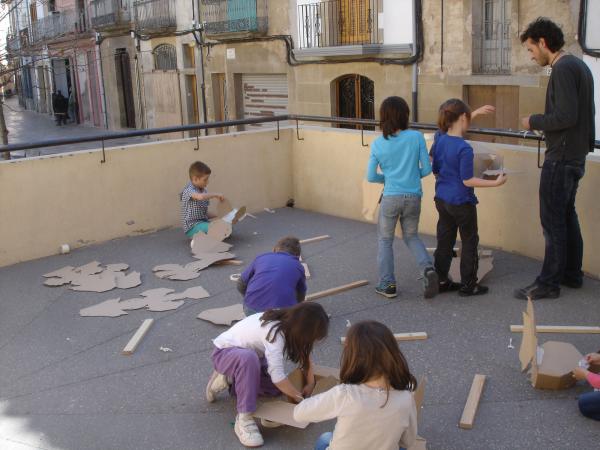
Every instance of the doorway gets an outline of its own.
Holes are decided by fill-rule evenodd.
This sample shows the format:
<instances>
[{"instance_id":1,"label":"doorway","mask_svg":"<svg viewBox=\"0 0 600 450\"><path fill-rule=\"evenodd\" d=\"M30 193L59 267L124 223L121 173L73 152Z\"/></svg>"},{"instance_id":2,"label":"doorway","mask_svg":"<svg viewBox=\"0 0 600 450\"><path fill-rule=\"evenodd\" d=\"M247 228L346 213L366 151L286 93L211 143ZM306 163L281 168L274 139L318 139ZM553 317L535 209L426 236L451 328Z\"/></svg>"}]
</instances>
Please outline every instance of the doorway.
<instances>
[{"instance_id":1,"label":"doorway","mask_svg":"<svg viewBox=\"0 0 600 450\"><path fill-rule=\"evenodd\" d=\"M374 94L374 82L367 77L356 74L351 74L340 77L334 81L335 103L335 109L334 113L338 117L366 119L375 119ZM339 125L340 128L360 129L360 125ZM374 130L374 126L365 126L363 129Z\"/></svg>"},{"instance_id":2,"label":"doorway","mask_svg":"<svg viewBox=\"0 0 600 450\"><path fill-rule=\"evenodd\" d=\"M120 48L116 50L115 59L115 63L117 83L119 94L120 115L121 119L121 127L126 128L136 128L135 111L131 71L130 58L125 48Z\"/></svg>"}]
</instances>

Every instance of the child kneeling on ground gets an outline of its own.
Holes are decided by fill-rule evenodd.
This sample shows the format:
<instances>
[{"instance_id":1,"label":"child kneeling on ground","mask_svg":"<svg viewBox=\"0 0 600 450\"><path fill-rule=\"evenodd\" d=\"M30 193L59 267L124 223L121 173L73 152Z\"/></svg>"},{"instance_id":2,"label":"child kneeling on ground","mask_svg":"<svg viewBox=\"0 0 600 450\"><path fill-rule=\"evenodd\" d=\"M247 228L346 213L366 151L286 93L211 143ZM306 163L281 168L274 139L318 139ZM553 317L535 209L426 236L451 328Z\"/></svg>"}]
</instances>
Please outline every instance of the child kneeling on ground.
<instances>
[{"instance_id":1,"label":"child kneeling on ground","mask_svg":"<svg viewBox=\"0 0 600 450\"><path fill-rule=\"evenodd\" d=\"M585 380L596 390L586 393L579 396L578 404L581 414L589 418L600 421L600 375L583 368L578 367L573 370L573 376L578 380ZM600 352L598 353L589 353L585 358L590 365L600 366Z\"/></svg>"},{"instance_id":2,"label":"child kneeling on ground","mask_svg":"<svg viewBox=\"0 0 600 450\"><path fill-rule=\"evenodd\" d=\"M470 124L471 114L469 106L459 99L451 99L440 105L438 125L442 133L438 136L433 153L433 171L436 176L435 195L435 203L439 216L437 227L437 247L434 254L435 268L439 277L439 292L457 290L460 296L482 295L488 292L488 288L478 284L478 245L479 241L476 206L478 202L474 192L474 187L494 187L503 185L507 181L506 173L493 180L486 180L474 176L474 149L465 141L464 136ZM454 253L457 233L459 231L462 243L460 267L461 284L453 282L448 275Z\"/></svg>"},{"instance_id":3,"label":"child kneeling on ground","mask_svg":"<svg viewBox=\"0 0 600 450\"><path fill-rule=\"evenodd\" d=\"M416 259L423 276L424 298L434 297L438 291L438 277L433 267L433 262L418 234L422 193L421 178L429 175L432 171L424 137L420 132L408 129L409 107L405 100L399 97L388 97L382 103L380 109L381 128L384 134L373 142L367 172L367 180L371 182L384 184L380 207L378 226L378 249L379 283L375 291L388 298L397 296L397 290L394 269L393 243L396 226L399 220L405 243ZM382 175L376 171L378 167L382 170Z\"/></svg>"},{"instance_id":4,"label":"child kneeling on ground","mask_svg":"<svg viewBox=\"0 0 600 450\"><path fill-rule=\"evenodd\" d=\"M396 450L400 447L407 448L414 444L417 434L417 412L412 392L417 388L417 382L414 376L410 373L408 365L391 331L383 324L373 321L365 321L354 324L348 331L341 359L340 384L323 393L304 400L294 408L294 420L306 422L318 422L338 418L333 432L323 434L316 443L315 450Z\"/></svg>"},{"instance_id":5,"label":"child kneeling on ground","mask_svg":"<svg viewBox=\"0 0 600 450\"><path fill-rule=\"evenodd\" d=\"M215 350L212 355L214 370L206 388L206 397L208 402L214 402L218 393L227 389L237 398L237 413L234 430L243 446L256 447L263 445L263 438L252 415L257 410L257 400L259 396L275 396L284 394L298 402L311 394L315 386L313 366L310 356L314 343L323 340L328 334L329 318L322 306L317 303L301 303L293 307L254 314L241 321L214 339ZM298 391L284 373L284 356L298 365L308 383L302 391Z\"/></svg>"},{"instance_id":6,"label":"child kneeling on ground","mask_svg":"<svg viewBox=\"0 0 600 450\"><path fill-rule=\"evenodd\" d=\"M239 291L244 297L244 311L247 316L274 308L283 308L293 306L304 301L307 288L304 268L299 261L301 250L300 241L295 237L290 236L280 239L277 243L272 252L262 254L256 257L250 266L242 273L237 285Z\"/></svg>"},{"instance_id":7,"label":"child kneeling on ground","mask_svg":"<svg viewBox=\"0 0 600 450\"><path fill-rule=\"evenodd\" d=\"M185 187L180 195L181 207L181 214L184 232L189 238L193 238L196 233L201 232L207 233L209 226L209 219L208 206L211 199L216 198L220 201L224 201L224 196L219 193L208 193L206 189L208 185L211 172L211 170L204 162L196 161L189 167L189 175L190 181Z\"/></svg>"}]
</instances>

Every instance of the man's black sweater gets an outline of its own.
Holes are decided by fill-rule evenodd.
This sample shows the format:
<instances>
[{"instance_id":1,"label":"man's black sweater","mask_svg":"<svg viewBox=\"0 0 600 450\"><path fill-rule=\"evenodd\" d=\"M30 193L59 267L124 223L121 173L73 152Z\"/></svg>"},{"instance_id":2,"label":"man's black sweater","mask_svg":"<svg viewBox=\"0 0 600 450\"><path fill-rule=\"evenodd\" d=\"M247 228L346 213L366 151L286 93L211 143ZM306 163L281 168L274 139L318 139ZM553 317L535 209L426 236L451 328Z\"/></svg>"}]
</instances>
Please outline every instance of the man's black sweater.
<instances>
[{"instance_id":1,"label":"man's black sweater","mask_svg":"<svg viewBox=\"0 0 600 450\"><path fill-rule=\"evenodd\" d=\"M545 158L549 160L572 160L583 161L588 153L594 151L595 131L594 115L595 115L593 78L590 70L584 62L575 56L567 54L559 58L553 66L546 94L545 113L532 115L530 119L530 125L532 129L545 131L546 149Z\"/></svg>"}]
</instances>

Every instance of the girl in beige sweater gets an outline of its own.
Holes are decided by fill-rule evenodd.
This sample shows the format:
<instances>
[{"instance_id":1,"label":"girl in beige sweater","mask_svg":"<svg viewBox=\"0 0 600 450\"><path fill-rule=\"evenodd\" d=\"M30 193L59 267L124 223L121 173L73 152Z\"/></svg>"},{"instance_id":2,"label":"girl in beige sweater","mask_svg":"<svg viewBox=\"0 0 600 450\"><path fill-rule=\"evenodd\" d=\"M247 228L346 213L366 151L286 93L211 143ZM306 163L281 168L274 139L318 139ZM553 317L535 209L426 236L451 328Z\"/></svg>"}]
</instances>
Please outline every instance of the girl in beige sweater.
<instances>
[{"instance_id":1,"label":"girl in beige sweater","mask_svg":"<svg viewBox=\"0 0 600 450\"><path fill-rule=\"evenodd\" d=\"M341 361L340 376L341 384L323 393L304 400L295 407L294 420L306 422L318 422L338 418L333 433L324 433L315 444L315 450L367 450L371 449L386 450L396 450L400 447L408 448L415 442L417 431L417 419L416 408L412 393L417 387L416 379L409 371L408 365L397 344L391 331L383 324L373 321L364 321L354 325L349 329Z\"/></svg>"}]
</instances>

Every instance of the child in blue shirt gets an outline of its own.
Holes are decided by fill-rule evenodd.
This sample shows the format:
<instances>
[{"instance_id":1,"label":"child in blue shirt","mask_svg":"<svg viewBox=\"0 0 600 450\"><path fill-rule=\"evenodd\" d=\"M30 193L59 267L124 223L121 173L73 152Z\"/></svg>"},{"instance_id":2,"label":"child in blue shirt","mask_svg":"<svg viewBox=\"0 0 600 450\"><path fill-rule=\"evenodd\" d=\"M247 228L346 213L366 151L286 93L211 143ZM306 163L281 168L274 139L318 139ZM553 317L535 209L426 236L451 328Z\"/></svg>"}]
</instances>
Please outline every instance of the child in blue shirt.
<instances>
[{"instance_id":1,"label":"child in blue shirt","mask_svg":"<svg viewBox=\"0 0 600 450\"><path fill-rule=\"evenodd\" d=\"M262 254L256 257L252 263L242 274L238 282L238 289L244 296L244 310L247 316L270 309L290 307L304 301L307 288L304 268L299 260L301 249L299 240L295 237L290 236L280 239L277 243L272 252Z\"/></svg>"},{"instance_id":2,"label":"child in blue shirt","mask_svg":"<svg viewBox=\"0 0 600 450\"><path fill-rule=\"evenodd\" d=\"M208 193L206 189L209 181L211 170L204 162L196 161L189 167L189 175L190 181L185 187L180 196L181 204L181 213L183 228L186 235L191 238L197 233L201 231L207 234L209 226L209 219L208 208L210 199L217 198L220 202L224 199L223 195L218 193Z\"/></svg>"},{"instance_id":3,"label":"child in blue shirt","mask_svg":"<svg viewBox=\"0 0 600 450\"><path fill-rule=\"evenodd\" d=\"M383 135L373 142L367 172L367 181L384 184L383 195L381 200L378 227L378 262L380 279L376 292L390 299L397 295L394 267L393 242L396 225L400 222L404 241L416 259L423 274L424 298L434 297L438 291L438 275L434 269L432 260L418 234L422 192L421 179L430 174L432 170L423 135L419 132L408 129L409 107L404 99L394 96L384 100L380 108L380 118ZM377 172L378 166L382 173Z\"/></svg>"},{"instance_id":4,"label":"child in blue shirt","mask_svg":"<svg viewBox=\"0 0 600 450\"><path fill-rule=\"evenodd\" d=\"M478 243L479 243L476 205L478 201L474 192L474 187L494 187L503 185L507 181L506 173L493 180L486 180L473 176L473 148L463 139L471 120L470 107L458 99L450 99L440 106L438 124L442 133L438 136L433 153L433 171L436 176L435 202L439 217L437 228L437 248L434 255L436 269L440 282L440 291L457 290L460 296L482 295L488 292L488 288L479 284L477 279L478 261ZM460 233L462 244L460 269L461 275L461 287L449 279L448 275L453 255L453 251L458 231Z\"/></svg>"}]
</instances>

